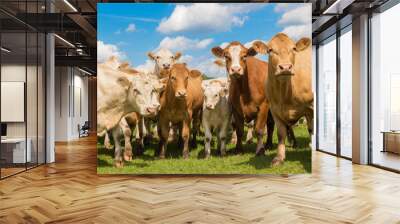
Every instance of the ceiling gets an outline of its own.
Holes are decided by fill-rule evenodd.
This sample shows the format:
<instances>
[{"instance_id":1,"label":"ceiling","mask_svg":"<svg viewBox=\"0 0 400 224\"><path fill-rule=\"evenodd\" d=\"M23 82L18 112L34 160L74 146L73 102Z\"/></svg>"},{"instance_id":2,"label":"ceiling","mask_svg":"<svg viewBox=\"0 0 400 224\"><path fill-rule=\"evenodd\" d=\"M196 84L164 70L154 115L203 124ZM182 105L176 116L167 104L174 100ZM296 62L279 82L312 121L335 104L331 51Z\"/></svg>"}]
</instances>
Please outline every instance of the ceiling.
<instances>
[{"instance_id":1,"label":"ceiling","mask_svg":"<svg viewBox=\"0 0 400 224\"><path fill-rule=\"evenodd\" d=\"M47 0L47 5L45 0L0 0L0 20L2 32L11 34L7 34L5 38L10 38L10 40L15 40L15 48L18 45L24 46L17 33L27 29L32 31L45 32L55 32L58 36L55 41L56 47L56 65L62 66L67 65L71 65L80 67L94 74L96 73L96 38L97 34L96 30L97 26L96 2L139 2L134 0ZM312 27L313 39L316 41L329 34L329 28L334 32L336 30L331 28L336 25L339 20L344 21L345 16L351 22L351 17L355 16L361 12L375 8L388 0L298 0L264 1L256 0L252 2L263 2L308 3L312 3L313 15L313 29ZM225 2L222 0L215 0L215 2ZM189 2L187 1L177 1L180 2Z\"/></svg>"}]
</instances>

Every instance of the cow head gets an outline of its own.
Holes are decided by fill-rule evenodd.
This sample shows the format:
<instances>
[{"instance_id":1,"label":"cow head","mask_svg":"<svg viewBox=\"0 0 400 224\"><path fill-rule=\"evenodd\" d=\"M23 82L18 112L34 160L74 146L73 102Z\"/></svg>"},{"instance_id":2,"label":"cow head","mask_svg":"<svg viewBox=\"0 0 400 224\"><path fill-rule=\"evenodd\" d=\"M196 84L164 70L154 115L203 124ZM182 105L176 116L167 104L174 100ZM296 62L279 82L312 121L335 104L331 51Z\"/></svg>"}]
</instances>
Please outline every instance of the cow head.
<instances>
[{"instance_id":1,"label":"cow head","mask_svg":"<svg viewBox=\"0 0 400 224\"><path fill-rule=\"evenodd\" d=\"M260 41L253 42L253 47L258 53L265 54L269 54L269 62L273 73L275 77L282 78L287 78L295 74L294 68L295 60L295 55L300 52L306 49L310 46L311 42L310 38L303 38L295 42L291 39L285 34L281 33L276 35L266 44Z\"/></svg>"},{"instance_id":2,"label":"cow head","mask_svg":"<svg viewBox=\"0 0 400 224\"><path fill-rule=\"evenodd\" d=\"M134 110L138 112L143 116L147 117L151 116L155 116L158 112L160 108L159 97L161 91L165 88L165 84L163 84L160 80L154 79L150 79L150 78L138 75L139 76L133 76L128 78L126 77L120 77L118 80L119 84L128 91L127 103L129 103L133 106Z\"/></svg>"},{"instance_id":3,"label":"cow head","mask_svg":"<svg viewBox=\"0 0 400 224\"><path fill-rule=\"evenodd\" d=\"M228 88L226 84L217 84L219 85L213 84L208 84L204 83L203 82L202 87L204 94L204 103L203 105L206 109L213 110L218 103L220 102L222 97L226 97L228 93Z\"/></svg>"},{"instance_id":4,"label":"cow head","mask_svg":"<svg viewBox=\"0 0 400 224\"><path fill-rule=\"evenodd\" d=\"M165 72L165 71L170 69L172 65L174 65L179 58L181 57L181 53L180 52L176 52L174 55L170 50L163 48L154 53L150 52L148 53L148 57L155 62L156 65L160 72Z\"/></svg>"},{"instance_id":5,"label":"cow head","mask_svg":"<svg viewBox=\"0 0 400 224\"><path fill-rule=\"evenodd\" d=\"M188 81L190 77L195 78L201 76L201 73L197 70L193 70L191 71L187 68L185 63L181 63L179 64L174 64L171 68L169 75L169 84L172 88L174 95L177 99L185 99L187 95L187 91Z\"/></svg>"},{"instance_id":6,"label":"cow head","mask_svg":"<svg viewBox=\"0 0 400 224\"><path fill-rule=\"evenodd\" d=\"M254 56L258 53L252 48L248 49L239 42L235 41L233 42L232 42L227 46L223 49L219 46L212 48L212 53L217 57L221 59L224 59L226 68L229 75L235 77L239 77L245 74L246 66L246 60L248 56Z\"/></svg>"}]
</instances>

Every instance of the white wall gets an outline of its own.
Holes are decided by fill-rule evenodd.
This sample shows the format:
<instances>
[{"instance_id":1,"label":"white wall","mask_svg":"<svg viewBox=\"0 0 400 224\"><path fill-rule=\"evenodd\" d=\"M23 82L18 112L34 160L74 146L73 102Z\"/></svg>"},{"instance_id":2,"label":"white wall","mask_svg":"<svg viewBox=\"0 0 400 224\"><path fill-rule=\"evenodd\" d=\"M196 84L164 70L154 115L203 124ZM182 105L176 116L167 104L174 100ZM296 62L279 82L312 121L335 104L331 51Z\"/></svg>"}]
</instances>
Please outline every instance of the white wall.
<instances>
[{"instance_id":1,"label":"white wall","mask_svg":"<svg viewBox=\"0 0 400 224\"><path fill-rule=\"evenodd\" d=\"M56 75L55 108L55 124L56 126L55 141L69 141L79 138L78 125L83 125L88 119L88 78L82 75L85 75L75 68L69 67L56 67ZM82 112L80 113L78 105L81 105Z\"/></svg>"}]
</instances>

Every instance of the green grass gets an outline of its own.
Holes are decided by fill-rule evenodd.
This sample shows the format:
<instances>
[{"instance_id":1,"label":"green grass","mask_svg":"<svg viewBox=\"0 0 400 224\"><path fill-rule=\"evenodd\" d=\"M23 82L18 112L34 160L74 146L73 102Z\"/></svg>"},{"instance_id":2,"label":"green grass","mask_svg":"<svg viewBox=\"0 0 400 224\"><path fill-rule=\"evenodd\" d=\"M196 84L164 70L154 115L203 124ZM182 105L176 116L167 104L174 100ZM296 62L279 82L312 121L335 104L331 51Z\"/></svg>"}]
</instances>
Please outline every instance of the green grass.
<instances>
[{"instance_id":1,"label":"green grass","mask_svg":"<svg viewBox=\"0 0 400 224\"><path fill-rule=\"evenodd\" d=\"M150 145L145 147L145 152L143 156L134 156L133 160L125 163L124 168L117 168L113 167L113 150L108 150L103 147L102 142L98 142L98 163L97 172L100 174L298 174L311 172L311 151L309 147L309 136L305 125L299 125L293 129L298 143L298 148L292 148L286 145L286 159L283 165L275 167L271 167L271 162L276 154L277 143L276 130L274 134L274 143L273 150L266 151L265 156L255 156L256 143L244 144L244 153L239 155L235 155L234 150L235 145L229 144L227 148L227 156L221 157L217 155L216 146L216 140L212 148L212 155L210 159L204 159L204 149L203 136L198 136L197 149L190 149L190 158L185 161L182 157L182 151L178 149L175 143L168 144L168 148L166 154L166 159L161 160L153 155L158 143L156 139Z\"/></svg>"}]
</instances>

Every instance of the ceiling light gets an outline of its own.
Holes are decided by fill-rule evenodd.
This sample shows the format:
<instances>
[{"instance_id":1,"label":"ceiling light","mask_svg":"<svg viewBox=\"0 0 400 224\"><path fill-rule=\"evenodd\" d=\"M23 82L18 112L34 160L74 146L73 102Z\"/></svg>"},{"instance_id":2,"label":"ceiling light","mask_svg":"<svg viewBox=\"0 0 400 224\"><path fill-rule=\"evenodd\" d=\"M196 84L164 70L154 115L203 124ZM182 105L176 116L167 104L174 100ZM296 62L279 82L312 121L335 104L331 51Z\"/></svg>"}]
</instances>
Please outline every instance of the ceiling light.
<instances>
[{"instance_id":1,"label":"ceiling light","mask_svg":"<svg viewBox=\"0 0 400 224\"><path fill-rule=\"evenodd\" d=\"M68 5L74 12L78 12L78 11L68 0L64 0L64 3Z\"/></svg>"},{"instance_id":2,"label":"ceiling light","mask_svg":"<svg viewBox=\"0 0 400 224\"><path fill-rule=\"evenodd\" d=\"M60 36L56 34L53 35L68 45L74 48L75 48L75 45L74 45L70 42Z\"/></svg>"},{"instance_id":3,"label":"ceiling light","mask_svg":"<svg viewBox=\"0 0 400 224\"><path fill-rule=\"evenodd\" d=\"M10 53L12 51L6 48L2 47L0 48L2 52L3 51L7 53Z\"/></svg>"},{"instance_id":4,"label":"ceiling light","mask_svg":"<svg viewBox=\"0 0 400 224\"><path fill-rule=\"evenodd\" d=\"M93 75L91 73L78 67L78 71L79 70L84 73L90 76Z\"/></svg>"}]
</instances>

